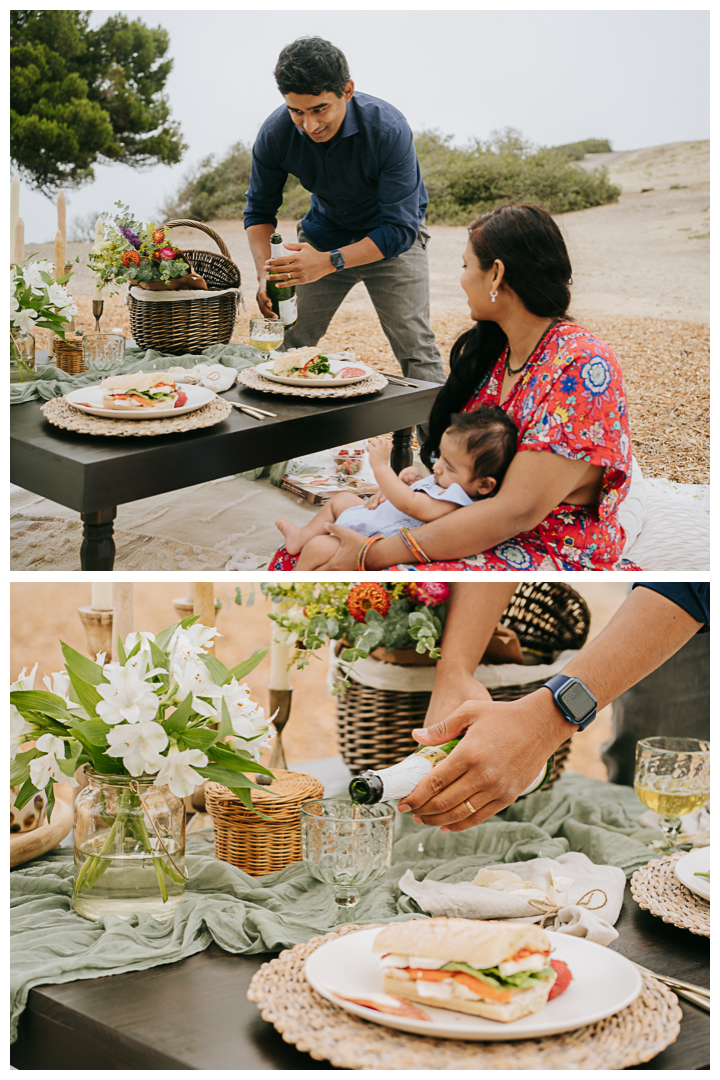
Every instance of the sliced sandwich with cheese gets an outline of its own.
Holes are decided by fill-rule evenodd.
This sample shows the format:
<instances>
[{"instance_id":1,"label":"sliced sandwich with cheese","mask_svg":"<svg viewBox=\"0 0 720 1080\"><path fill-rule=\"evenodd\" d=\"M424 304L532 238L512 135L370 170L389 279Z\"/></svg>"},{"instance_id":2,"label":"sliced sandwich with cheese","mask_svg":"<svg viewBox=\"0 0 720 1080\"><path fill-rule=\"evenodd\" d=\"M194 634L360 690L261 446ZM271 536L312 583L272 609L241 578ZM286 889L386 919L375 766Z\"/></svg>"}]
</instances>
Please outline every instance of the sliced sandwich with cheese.
<instances>
[{"instance_id":1,"label":"sliced sandwich with cheese","mask_svg":"<svg viewBox=\"0 0 720 1080\"><path fill-rule=\"evenodd\" d=\"M430 918L386 925L375 938L372 951L381 954L382 986L384 992L408 1000L506 1022L540 1011L544 1007L557 976L550 964L550 941L546 933L535 924L443 918Z\"/></svg>"},{"instance_id":2,"label":"sliced sandwich with cheese","mask_svg":"<svg viewBox=\"0 0 720 1080\"><path fill-rule=\"evenodd\" d=\"M118 410L143 408L152 409L166 409L170 407L178 407L185 403L187 399L185 394L177 385L172 375L166 372L141 373L143 372L111 376L103 380L100 384L103 408Z\"/></svg>"},{"instance_id":3,"label":"sliced sandwich with cheese","mask_svg":"<svg viewBox=\"0 0 720 1080\"><path fill-rule=\"evenodd\" d=\"M277 355L273 364L273 374L280 377L285 376L317 378L321 377L332 378L333 376L328 359L317 346L297 349Z\"/></svg>"}]
</instances>

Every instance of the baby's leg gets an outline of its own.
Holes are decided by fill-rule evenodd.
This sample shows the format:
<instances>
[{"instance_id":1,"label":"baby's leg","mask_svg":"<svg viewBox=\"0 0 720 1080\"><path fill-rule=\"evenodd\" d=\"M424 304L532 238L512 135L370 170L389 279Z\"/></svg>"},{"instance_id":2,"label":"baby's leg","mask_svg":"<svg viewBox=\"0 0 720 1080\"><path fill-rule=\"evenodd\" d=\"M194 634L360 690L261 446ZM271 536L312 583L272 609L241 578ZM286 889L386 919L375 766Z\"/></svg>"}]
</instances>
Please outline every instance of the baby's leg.
<instances>
[{"instance_id":1,"label":"baby's leg","mask_svg":"<svg viewBox=\"0 0 720 1080\"><path fill-rule=\"evenodd\" d=\"M324 528L325 524L333 523L342 512L352 506L363 505L363 500L351 492L338 492L329 500L308 524L301 529L285 519L278 519L275 523L285 538L285 545L289 554L293 555L299 553L310 539L316 536L325 535Z\"/></svg>"},{"instance_id":2,"label":"baby's leg","mask_svg":"<svg viewBox=\"0 0 720 1080\"><path fill-rule=\"evenodd\" d=\"M303 548L297 563L295 569L301 571L315 570L331 559L336 552L340 544L340 540L333 536L326 534L312 537Z\"/></svg>"}]
</instances>

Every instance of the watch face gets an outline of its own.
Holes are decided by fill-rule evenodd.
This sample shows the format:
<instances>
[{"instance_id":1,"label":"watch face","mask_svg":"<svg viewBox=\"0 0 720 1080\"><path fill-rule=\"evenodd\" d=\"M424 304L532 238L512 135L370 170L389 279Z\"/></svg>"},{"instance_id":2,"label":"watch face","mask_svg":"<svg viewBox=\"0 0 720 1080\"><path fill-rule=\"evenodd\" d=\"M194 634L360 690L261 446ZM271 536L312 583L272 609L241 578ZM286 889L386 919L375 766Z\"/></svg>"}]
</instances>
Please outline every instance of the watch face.
<instances>
[{"instance_id":1,"label":"watch face","mask_svg":"<svg viewBox=\"0 0 720 1080\"><path fill-rule=\"evenodd\" d=\"M341 252L338 251L331 254L331 260L334 266L338 269L344 268L345 263L345 259Z\"/></svg>"},{"instance_id":2,"label":"watch face","mask_svg":"<svg viewBox=\"0 0 720 1080\"><path fill-rule=\"evenodd\" d=\"M573 681L564 686L558 693L558 698L576 722L581 722L595 711L597 704L594 698L580 681Z\"/></svg>"}]
</instances>

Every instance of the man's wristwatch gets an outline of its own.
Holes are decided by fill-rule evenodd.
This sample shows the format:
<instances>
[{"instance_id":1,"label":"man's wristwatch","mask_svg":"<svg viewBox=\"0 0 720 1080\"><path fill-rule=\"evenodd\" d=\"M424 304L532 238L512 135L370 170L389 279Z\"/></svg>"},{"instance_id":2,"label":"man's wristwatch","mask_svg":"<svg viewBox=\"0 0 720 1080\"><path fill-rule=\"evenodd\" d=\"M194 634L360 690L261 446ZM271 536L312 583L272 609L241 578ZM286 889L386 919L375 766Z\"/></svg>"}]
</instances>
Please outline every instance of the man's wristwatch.
<instances>
[{"instance_id":1,"label":"man's wristwatch","mask_svg":"<svg viewBox=\"0 0 720 1080\"><path fill-rule=\"evenodd\" d=\"M561 674L553 675L543 686L551 691L558 707L566 719L577 726L578 732L583 730L596 718L598 701L584 683L578 678Z\"/></svg>"},{"instance_id":2,"label":"man's wristwatch","mask_svg":"<svg viewBox=\"0 0 720 1080\"><path fill-rule=\"evenodd\" d=\"M330 251L331 262L334 266L336 271L342 270L345 266L345 258L341 251L334 249Z\"/></svg>"}]
</instances>

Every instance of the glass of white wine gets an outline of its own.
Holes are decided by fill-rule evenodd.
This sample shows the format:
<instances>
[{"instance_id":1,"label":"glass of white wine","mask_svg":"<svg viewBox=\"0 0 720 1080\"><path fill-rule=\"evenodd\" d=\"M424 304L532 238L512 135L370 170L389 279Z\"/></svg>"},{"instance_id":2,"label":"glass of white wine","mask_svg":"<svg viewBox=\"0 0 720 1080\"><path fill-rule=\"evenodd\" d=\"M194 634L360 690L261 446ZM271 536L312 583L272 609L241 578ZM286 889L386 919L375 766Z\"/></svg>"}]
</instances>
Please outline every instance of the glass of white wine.
<instances>
[{"instance_id":1,"label":"glass of white wine","mask_svg":"<svg viewBox=\"0 0 720 1080\"><path fill-rule=\"evenodd\" d=\"M646 807L660 814L665 854L670 854L678 850L677 838L682 816L699 809L710 800L710 743L702 740L668 737L652 737L638 741L636 749L636 762L634 780L634 790Z\"/></svg>"},{"instance_id":2,"label":"glass of white wine","mask_svg":"<svg viewBox=\"0 0 720 1080\"><path fill-rule=\"evenodd\" d=\"M250 345L265 353L269 353L283 344L284 335L284 323L279 319L252 318L249 324Z\"/></svg>"}]
</instances>

